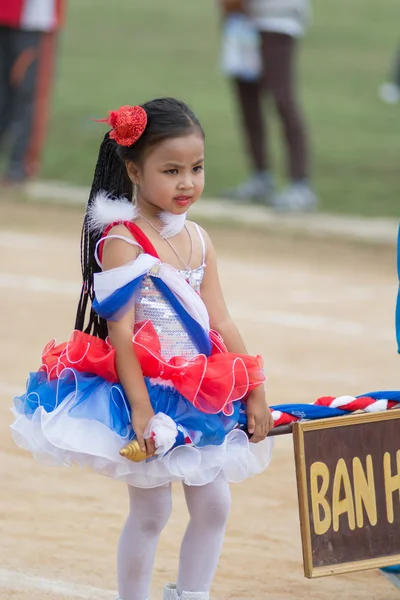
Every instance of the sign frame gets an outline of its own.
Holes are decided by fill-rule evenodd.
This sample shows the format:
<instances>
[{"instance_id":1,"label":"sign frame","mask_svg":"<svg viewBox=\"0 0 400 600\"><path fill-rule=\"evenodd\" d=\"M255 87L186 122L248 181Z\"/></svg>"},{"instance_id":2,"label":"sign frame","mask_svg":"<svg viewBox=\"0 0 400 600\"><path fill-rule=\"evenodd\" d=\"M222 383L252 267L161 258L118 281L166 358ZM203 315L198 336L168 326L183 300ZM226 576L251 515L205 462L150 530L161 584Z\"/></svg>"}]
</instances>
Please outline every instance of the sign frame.
<instances>
[{"instance_id":1,"label":"sign frame","mask_svg":"<svg viewBox=\"0 0 400 600\"><path fill-rule=\"evenodd\" d=\"M396 565L400 564L400 554L394 555L388 557L370 558L369 559L324 566L314 566L312 556L312 545L310 515L310 501L308 493L304 436L309 431L321 430L373 422L400 419L400 409L392 409L384 412L374 413L359 413L311 421L300 421L293 423L293 437L295 460L301 534L303 558L304 575L308 578L314 578L337 574L343 574L358 571Z\"/></svg>"}]
</instances>

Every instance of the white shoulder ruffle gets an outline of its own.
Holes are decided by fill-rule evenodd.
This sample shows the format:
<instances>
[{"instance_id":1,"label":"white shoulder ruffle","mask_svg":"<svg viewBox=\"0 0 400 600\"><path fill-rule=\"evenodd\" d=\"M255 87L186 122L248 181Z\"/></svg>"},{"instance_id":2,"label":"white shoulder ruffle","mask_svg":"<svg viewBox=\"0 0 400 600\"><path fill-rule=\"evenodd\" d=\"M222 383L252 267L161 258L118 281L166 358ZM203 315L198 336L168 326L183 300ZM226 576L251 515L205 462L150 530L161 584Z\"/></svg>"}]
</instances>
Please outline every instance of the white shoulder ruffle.
<instances>
[{"instance_id":1,"label":"white shoulder ruffle","mask_svg":"<svg viewBox=\"0 0 400 600\"><path fill-rule=\"evenodd\" d=\"M137 209L131 202L125 198L114 198L106 192L101 190L95 197L92 203L88 208L88 225L90 230L94 233L102 233L107 226L116 221L133 221L138 215Z\"/></svg>"},{"instance_id":2,"label":"white shoulder ruffle","mask_svg":"<svg viewBox=\"0 0 400 600\"><path fill-rule=\"evenodd\" d=\"M141 254L133 261L121 266L93 274L93 278L95 294L98 301L102 302L110 296L116 291L142 275L149 273L154 266L160 264L159 259L146 254Z\"/></svg>"}]
</instances>

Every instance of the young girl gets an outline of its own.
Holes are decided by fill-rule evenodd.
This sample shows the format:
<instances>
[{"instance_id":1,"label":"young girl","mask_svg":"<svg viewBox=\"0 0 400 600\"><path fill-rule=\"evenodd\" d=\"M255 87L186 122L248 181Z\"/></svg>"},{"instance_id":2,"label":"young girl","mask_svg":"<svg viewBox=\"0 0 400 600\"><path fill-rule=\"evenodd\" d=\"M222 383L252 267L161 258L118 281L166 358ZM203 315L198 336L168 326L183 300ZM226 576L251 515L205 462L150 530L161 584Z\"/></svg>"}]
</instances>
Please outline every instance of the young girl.
<instances>
[{"instance_id":1,"label":"young girl","mask_svg":"<svg viewBox=\"0 0 400 600\"><path fill-rule=\"evenodd\" d=\"M171 512L171 481L182 481L190 517L181 548L177 585L165 585L164 599L207 600L221 550L230 501L229 482L240 481L265 469L271 458L271 440L266 438L273 421L265 399L262 357L250 357L226 307L219 282L214 248L206 232L186 218L190 206L200 198L204 185L204 133L196 116L183 102L166 98L112 112L106 121L112 128L101 145L83 228L81 250L83 284L74 332L68 342L57 346L51 341L44 350L40 370L30 375L26 393L15 400L16 420L12 426L15 443L31 451L36 458L59 464L77 463L127 483L131 509L120 539L118 551L118 583L120 600L147 600L157 542Z\"/></svg>"}]
</instances>

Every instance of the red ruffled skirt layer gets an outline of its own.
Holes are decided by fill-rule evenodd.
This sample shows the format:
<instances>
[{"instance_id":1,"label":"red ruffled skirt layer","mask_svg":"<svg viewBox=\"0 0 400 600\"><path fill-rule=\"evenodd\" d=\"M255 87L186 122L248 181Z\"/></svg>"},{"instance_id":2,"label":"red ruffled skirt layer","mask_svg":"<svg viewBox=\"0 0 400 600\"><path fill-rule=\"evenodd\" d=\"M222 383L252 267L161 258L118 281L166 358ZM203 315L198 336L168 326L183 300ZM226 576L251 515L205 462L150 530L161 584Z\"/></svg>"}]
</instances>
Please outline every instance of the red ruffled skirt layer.
<instances>
[{"instance_id":1,"label":"red ruffled skirt layer","mask_svg":"<svg viewBox=\"0 0 400 600\"><path fill-rule=\"evenodd\" d=\"M161 355L161 348L159 339L151 321L136 324L133 339L133 346L145 377L162 380L171 384L199 410L212 414L222 412L227 415L232 414L232 402L245 399L250 391L264 382L266 378L263 372L263 360L261 356L238 355L228 352L219 334L214 331L209 332L212 349L210 357L200 354L188 359L177 356L166 362ZM102 377L112 383L120 382L115 367L115 351L109 342L75 330L68 341L58 345L53 341L49 342L43 350L41 370L46 371L50 380L58 378L64 368L72 368L79 372L91 373Z\"/></svg>"}]
</instances>

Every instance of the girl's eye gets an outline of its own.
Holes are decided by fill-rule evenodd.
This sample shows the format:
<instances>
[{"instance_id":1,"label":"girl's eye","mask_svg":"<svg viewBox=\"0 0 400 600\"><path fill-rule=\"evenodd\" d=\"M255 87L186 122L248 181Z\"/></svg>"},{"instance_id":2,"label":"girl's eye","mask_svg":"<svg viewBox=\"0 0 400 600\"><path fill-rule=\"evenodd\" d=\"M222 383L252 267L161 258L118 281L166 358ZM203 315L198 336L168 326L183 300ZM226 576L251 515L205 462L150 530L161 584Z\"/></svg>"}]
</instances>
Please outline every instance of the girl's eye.
<instances>
[{"instance_id":1,"label":"girl's eye","mask_svg":"<svg viewBox=\"0 0 400 600\"><path fill-rule=\"evenodd\" d=\"M203 171L203 166L199 165L195 167L194 167L193 171L196 173Z\"/></svg>"},{"instance_id":2,"label":"girl's eye","mask_svg":"<svg viewBox=\"0 0 400 600\"><path fill-rule=\"evenodd\" d=\"M170 169L163 172L166 174L168 174L173 175L178 173L178 170L176 169Z\"/></svg>"}]
</instances>

